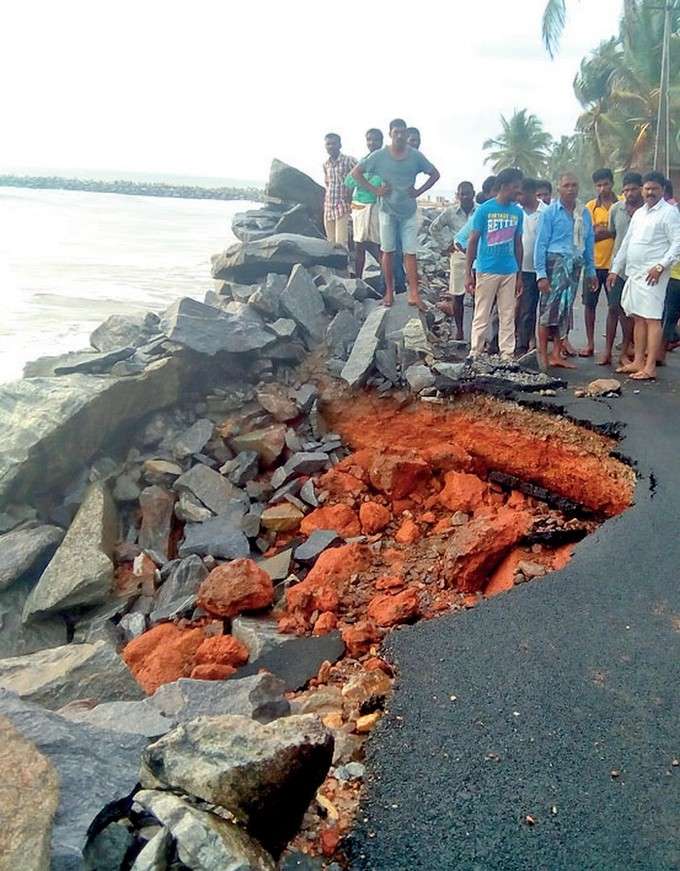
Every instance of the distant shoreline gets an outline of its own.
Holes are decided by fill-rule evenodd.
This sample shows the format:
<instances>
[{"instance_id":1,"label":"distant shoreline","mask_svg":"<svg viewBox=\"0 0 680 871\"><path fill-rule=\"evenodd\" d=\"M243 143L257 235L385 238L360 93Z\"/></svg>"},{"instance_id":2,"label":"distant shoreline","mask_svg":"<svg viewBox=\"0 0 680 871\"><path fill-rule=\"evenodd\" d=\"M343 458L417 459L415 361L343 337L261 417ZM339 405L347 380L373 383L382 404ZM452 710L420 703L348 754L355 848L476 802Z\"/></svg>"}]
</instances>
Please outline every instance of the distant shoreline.
<instances>
[{"instance_id":1,"label":"distant shoreline","mask_svg":"<svg viewBox=\"0 0 680 871\"><path fill-rule=\"evenodd\" d=\"M57 177L0 175L0 187L70 190L90 192L162 197L200 199L227 200L246 200L258 202L263 200L263 190L253 187L220 187L212 188L190 185L171 184L158 182L138 182L123 180L110 181Z\"/></svg>"}]
</instances>

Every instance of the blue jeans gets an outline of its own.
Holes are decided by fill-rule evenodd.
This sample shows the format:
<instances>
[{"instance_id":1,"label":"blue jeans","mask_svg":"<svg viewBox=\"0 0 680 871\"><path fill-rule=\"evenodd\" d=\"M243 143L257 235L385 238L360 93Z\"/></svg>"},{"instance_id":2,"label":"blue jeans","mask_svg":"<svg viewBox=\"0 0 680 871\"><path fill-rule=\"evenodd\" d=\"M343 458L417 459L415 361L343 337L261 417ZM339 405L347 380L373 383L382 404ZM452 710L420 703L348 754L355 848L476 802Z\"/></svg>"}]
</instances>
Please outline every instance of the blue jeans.
<instances>
[{"instance_id":1,"label":"blue jeans","mask_svg":"<svg viewBox=\"0 0 680 871\"><path fill-rule=\"evenodd\" d=\"M418 219L417 210L407 218L399 218L381 211L379 215L381 249L388 254L396 251L398 240L404 253L413 255L417 254L417 241Z\"/></svg>"}]
</instances>

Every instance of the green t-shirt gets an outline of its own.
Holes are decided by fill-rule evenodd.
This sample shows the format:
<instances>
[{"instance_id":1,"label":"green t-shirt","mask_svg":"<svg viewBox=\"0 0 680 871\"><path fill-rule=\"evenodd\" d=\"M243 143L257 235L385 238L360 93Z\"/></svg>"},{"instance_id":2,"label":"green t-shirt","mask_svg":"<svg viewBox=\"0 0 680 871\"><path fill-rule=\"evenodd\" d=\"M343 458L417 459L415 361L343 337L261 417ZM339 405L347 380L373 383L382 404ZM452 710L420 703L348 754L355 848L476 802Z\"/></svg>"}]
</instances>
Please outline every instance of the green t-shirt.
<instances>
[{"instance_id":1,"label":"green t-shirt","mask_svg":"<svg viewBox=\"0 0 680 871\"><path fill-rule=\"evenodd\" d=\"M349 189L353 191L353 202L360 204L373 204L377 202L377 197L369 191L358 185L356 181L350 173L345 180L345 184ZM378 187L382 185L382 180L380 176L376 175L366 175L367 181L374 186Z\"/></svg>"}]
</instances>

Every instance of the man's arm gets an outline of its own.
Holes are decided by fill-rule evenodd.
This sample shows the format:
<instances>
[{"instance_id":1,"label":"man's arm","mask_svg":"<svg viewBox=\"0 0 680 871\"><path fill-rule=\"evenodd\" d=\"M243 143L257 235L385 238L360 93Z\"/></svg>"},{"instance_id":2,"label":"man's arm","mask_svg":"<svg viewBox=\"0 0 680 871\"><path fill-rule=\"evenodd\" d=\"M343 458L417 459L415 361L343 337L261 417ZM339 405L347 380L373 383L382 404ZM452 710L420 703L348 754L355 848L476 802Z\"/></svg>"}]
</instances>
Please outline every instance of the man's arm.
<instances>
[{"instance_id":1,"label":"man's arm","mask_svg":"<svg viewBox=\"0 0 680 871\"><path fill-rule=\"evenodd\" d=\"M428 178L424 184L419 188L413 190L413 198L417 198L434 186L440 178L440 172L433 166Z\"/></svg>"},{"instance_id":2,"label":"man's arm","mask_svg":"<svg viewBox=\"0 0 680 871\"><path fill-rule=\"evenodd\" d=\"M590 212L586 209L583 214L584 228L585 232L584 237L584 259L585 275L590 278L596 277L596 273L594 263L594 246L595 240L593 224Z\"/></svg>"},{"instance_id":3,"label":"man's arm","mask_svg":"<svg viewBox=\"0 0 680 871\"><path fill-rule=\"evenodd\" d=\"M552 225L551 217L547 211L540 215L537 235L534 250L534 265L538 282L539 280L547 280L547 256L548 246Z\"/></svg>"},{"instance_id":4,"label":"man's arm","mask_svg":"<svg viewBox=\"0 0 680 871\"><path fill-rule=\"evenodd\" d=\"M668 212L665 222L666 231L669 242L669 247L665 255L659 260L659 264L666 268L680 260L680 211L675 208L671 208Z\"/></svg>"},{"instance_id":5,"label":"man's arm","mask_svg":"<svg viewBox=\"0 0 680 871\"><path fill-rule=\"evenodd\" d=\"M380 187L376 187L369 182L365 176L360 163L353 168L351 174L352 178L356 181L359 186L375 195L373 196L381 197L385 196L389 193L390 189L389 185L384 182Z\"/></svg>"},{"instance_id":6,"label":"man's arm","mask_svg":"<svg viewBox=\"0 0 680 871\"><path fill-rule=\"evenodd\" d=\"M625 273L627 257L627 253L630 242L632 219L628 229L623 239L622 243L611 267L610 273L615 278Z\"/></svg>"},{"instance_id":7,"label":"man's arm","mask_svg":"<svg viewBox=\"0 0 680 871\"><path fill-rule=\"evenodd\" d=\"M468 241L466 252L466 271L465 288L470 294L474 293L475 287L475 279L473 273L473 265L477 257L478 243L481 235L479 229L472 229Z\"/></svg>"},{"instance_id":8,"label":"man's arm","mask_svg":"<svg viewBox=\"0 0 680 871\"><path fill-rule=\"evenodd\" d=\"M430 235L437 245L442 251L447 251L451 249L453 241L449 241L445 235L445 231L453 229L451 222L453 207L450 206L445 209L435 218L430 227Z\"/></svg>"},{"instance_id":9,"label":"man's arm","mask_svg":"<svg viewBox=\"0 0 680 871\"><path fill-rule=\"evenodd\" d=\"M522 264L523 260L523 246L521 225L518 225L515 234L515 243L514 248L517 267L515 294L517 298L521 295L523 288L521 277Z\"/></svg>"}]
</instances>

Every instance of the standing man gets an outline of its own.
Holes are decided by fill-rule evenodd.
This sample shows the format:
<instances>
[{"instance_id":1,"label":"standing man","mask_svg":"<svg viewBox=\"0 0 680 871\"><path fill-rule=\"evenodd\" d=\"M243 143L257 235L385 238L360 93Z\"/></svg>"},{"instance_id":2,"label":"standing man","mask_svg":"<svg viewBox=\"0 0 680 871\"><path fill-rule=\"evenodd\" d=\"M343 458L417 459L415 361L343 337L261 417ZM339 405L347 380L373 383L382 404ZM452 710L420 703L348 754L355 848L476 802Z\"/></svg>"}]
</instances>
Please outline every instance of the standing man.
<instances>
[{"instance_id":1,"label":"standing man","mask_svg":"<svg viewBox=\"0 0 680 871\"><path fill-rule=\"evenodd\" d=\"M617 277L613 284L607 283L608 311L606 329L606 341L604 351L598 360L598 364L603 365L611 364L613 350L618 323L621 324L623 339L619 366L630 362L632 343L633 325L631 319L626 316L621 307L621 295L626 279L626 275ZM636 172L627 172L623 178L623 200L614 203L609 212L609 227L614 243L612 258L616 257L625 237L632 216L644 203L642 196L642 175Z\"/></svg>"},{"instance_id":2,"label":"standing man","mask_svg":"<svg viewBox=\"0 0 680 871\"><path fill-rule=\"evenodd\" d=\"M601 289L606 286L607 279L611 265L614 242L613 234L609 227L609 211L618 200L613 190L613 175L610 169L604 168L595 171L591 176L597 192L597 197L585 204L591 215L594 231L594 254L597 282L596 289L590 290L584 286L583 292L584 315L587 344L578 354L582 357L591 357L594 353L594 335L596 319L596 311Z\"/></svg>"},{"instance_id":3,"label":"standing man","mask_svg":"<svg viewBox=\"0 0 680 871\"><path fill-rule=\"evenodd\" d=\"M534 264L534 251L538 230L540 215L547 207L537 196L538 183L535 179L525 178L522 183L522 189L519 202L524 214L522 244L523 248L522 273L522 293L519 299L516 312L516 333L515 356L525 355L535 344L536 318L539 295L538 286Z\"/></svg>"},{"instance_id":4,"label":"standing man","mask_svg":"<svg viewBox=\"0 0 680 871\"><path fill-rule=\"evenodd\" d=\"M496 189L497 181L497 177L493 175L488 177L483 181L481 190L476 194L476 201L479 206L493 197Z\"/></svg>"},{"instance_id":5,"label":"standing man","mask_svg":"<svg viewBox=\"0 0 680 871\"><path fill-rule=\"evenodd\" d=\"M456 234L462 229L476 209L474 188L471 182L463 181L457 187L457 202L445 209L430 225L430 235L443 252L450 255L449 293L452 299L451 310L456 328L456 340L462 341L464 337L463 325L466 259L465 250L455 239Z\"/></svg>"},{"instance_id":6,"label":"standing man","mask_svg":"<svg viewBox=\"0 0 680 871\"><path fill-rule=\"evenodd\" d=\"M347 176L356 164L356 159L341 153L341 137L335 133L328 133L325 137L325 147L329 158L323 165L326 192L324 202L324 223L327 239L333 245L340 245L349 248L349 218L351 207L351 193L344 183Z\"/></svg>"},{"instance_id":7,"label":"standing man","mask_svg":"<svg viewBox=\"0 0 680 871\"><path fill-rule=\"evenodd\" d=\"M597 282L594 264L594 235L590 213L578 200L578 181L573 173L565 172L560 175L558 186L558 197L541 215L534 253L534 263L540 295L539 303L538 353L540 367L545 372L549 366L568 368L575 368L574 364L562 358L570 326L572 309L581 273L585 267L585 279L592 288ZM548 357L548 342L551 331L555 333L553 340L552 354Z\"/></svg>"},{"instance_id":8,"label":"standing man","mask_svg":"<svg viewBox=\"0 0 680 871\"><path fill-rule=\"evenodd\" d=\"M379 263L380 258L378 206L376 195L358 186L350 172L345 180L345 184L353 193L351 206L352 210L353 232L356 254L355 272L358 278L362 279L367 249ZM370 128L365 135L368 155L383 147L383 136L382 131L376 128ZM382 179L376 174L368 178L372 185L379 187L382 183Z\"/></svg>"},{"instance_id":9,"label":"standing man","mask_svg":"<svg viewBox=\"0 0 680 871\"><path fill-rule=\"evenodd\" d=\"M608 281L612 287L617 277L624 274L628 276L623 289L621 302L624 312L634 320L634 336L635 354L633 362L619 367L617 371L631 374L632 378L638 380L653 380L656 375L657 358L661 350L663 310L671 266L680 259L680 214L677 207L669 205L663 198L665 178L661 173L652 171L643 176L643 196L645 204L633 214L628 230L614 262Z\"/></svg>"},{"instance_id":10,"label":"standing man","mask_svg":"<svg viewBox=\"0 0 680 871\"><path fill-rule=\"evenodd\" d=\"M417 247L417 208L416 199L433 186L440 177L440 173L421 152L409 146L406 141L407 125L401 118L390 122L390 144L364 158L351 172L358 185L379 196L379 219L383 269L386 285L384 305L392 306L394 291L393 262L397 239L401 240L409 289L408 304L424 308L419 294L416 257ZM366 177L366 173L379 175L383 182L379 187L373 186ZM418 189L414 187L417 175L422 172L429 177Z\"/></svg>"},{"instance_id":11,"label":"standing man","mask_svg":"<svg viewBox=\"0 0 680 871\"><path fill-rule=\"evenodd\" d=\"M415 127L407 127L407 144L414 149L419 150L421 145L421 135L419 129Z\"/></svg>"},{"instance_id":12,"label":"standing man","mask_svg":"<svg viewBox=\"0 0 680 871\"><path fill-rule=\"evenodd\" d=\"M510 168L501 171L496 178L497 194L477 208L472 218L472 228L466 252L466 289L476 297L471 338L471 357L479 356L483 351L485 338L490 321L493 304L497 303L499 322L499 351L504 360L512 360L515 346L515 300L521 293L521 279L520 272L523 256L522 244L523 212L516 202L521 190L522 174L520 170ZM476 277L472 272L476 260Z\"/></svg>"},{"instance_id":13,"label":"standing man","mask_svg":"<svg viewBox=\"0 0 680 871\"><path fill-rule=\"evenodd\" d=\"M547 206L551 205L552 197L552 184L546 180L539 180L536 193L538 199L542 201Z\"/></svg>"}]
</instances>

